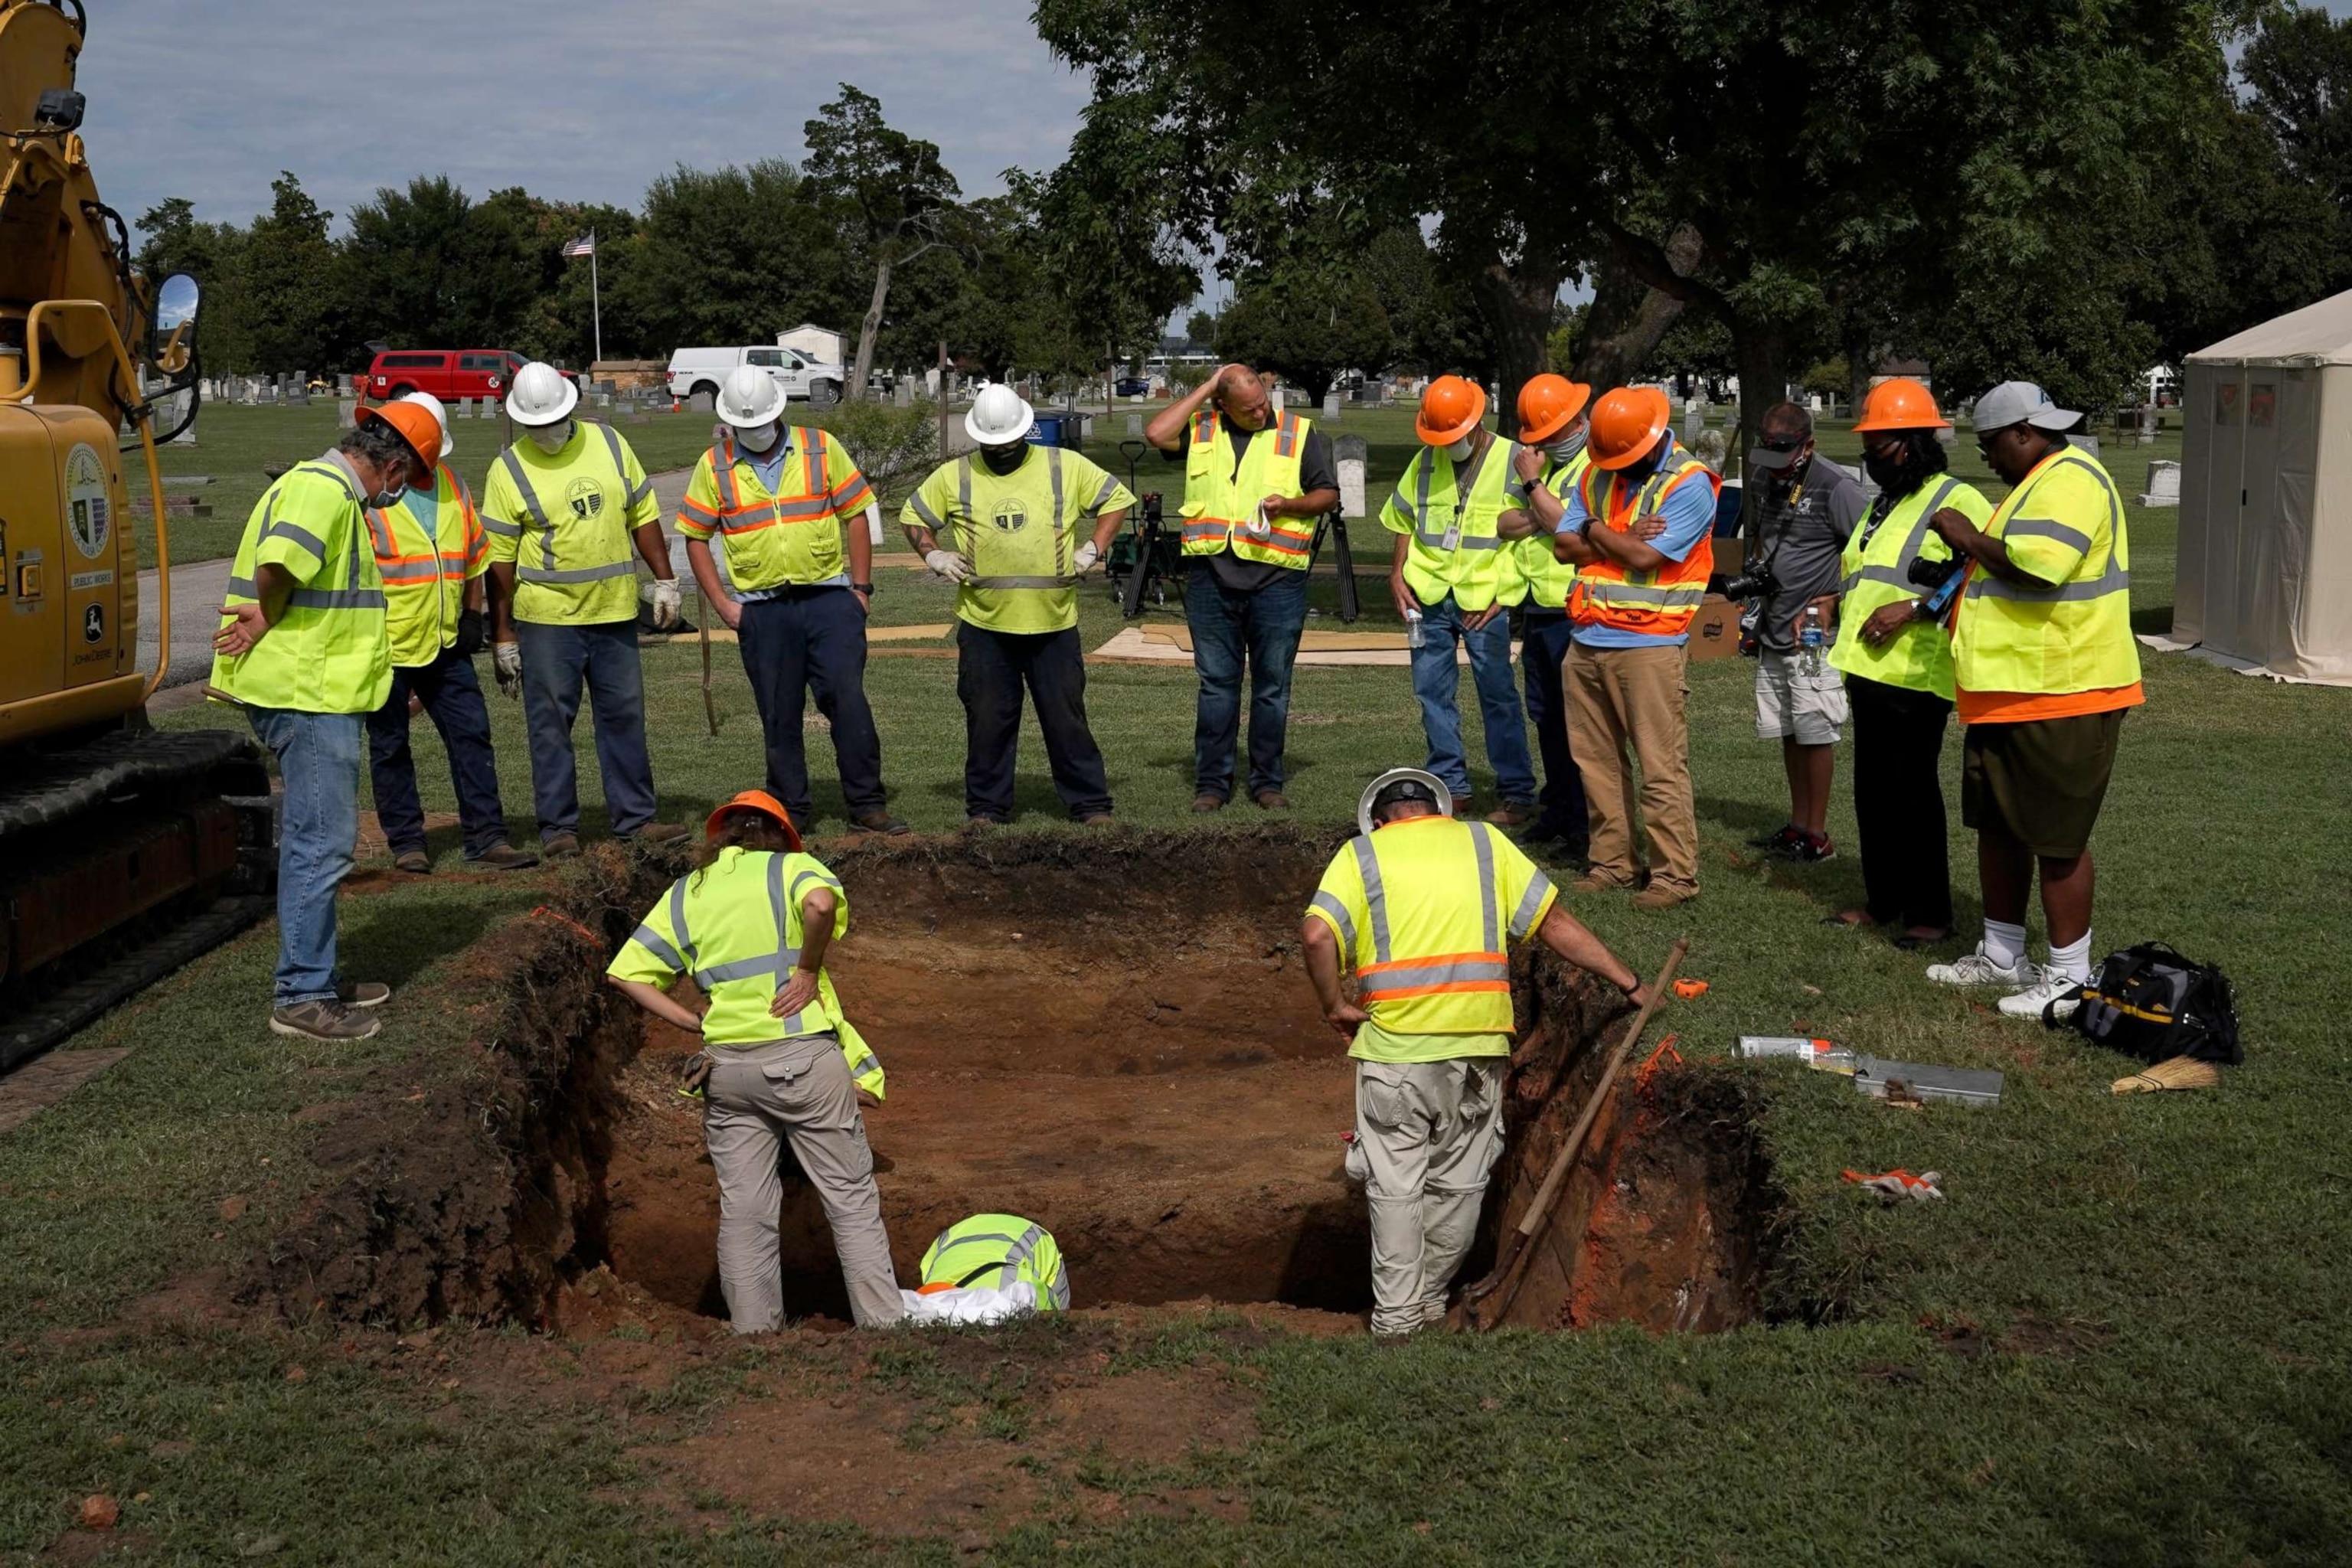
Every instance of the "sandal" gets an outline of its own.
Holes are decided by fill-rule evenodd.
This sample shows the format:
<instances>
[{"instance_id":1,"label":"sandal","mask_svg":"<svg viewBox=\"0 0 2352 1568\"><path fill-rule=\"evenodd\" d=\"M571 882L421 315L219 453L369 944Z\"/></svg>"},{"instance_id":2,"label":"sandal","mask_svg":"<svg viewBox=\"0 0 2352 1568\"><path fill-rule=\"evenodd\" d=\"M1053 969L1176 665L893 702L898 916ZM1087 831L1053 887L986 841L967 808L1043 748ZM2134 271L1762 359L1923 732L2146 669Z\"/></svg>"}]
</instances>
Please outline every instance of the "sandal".
<instances>
[{"instance_id":1,"label":"sandal","mask_svg":"<svg viewBox=\"0 0 2352 1568\"><path fill-rule=\"evenodd\" d=\"M1939 933L1928 935L1916 935L1906 931L1894 940L1893 944L1899 951L1911 952L1936 945L1951 941L1956 934L1954 929L1947 928Z\"/></svg>"}]
</instances>

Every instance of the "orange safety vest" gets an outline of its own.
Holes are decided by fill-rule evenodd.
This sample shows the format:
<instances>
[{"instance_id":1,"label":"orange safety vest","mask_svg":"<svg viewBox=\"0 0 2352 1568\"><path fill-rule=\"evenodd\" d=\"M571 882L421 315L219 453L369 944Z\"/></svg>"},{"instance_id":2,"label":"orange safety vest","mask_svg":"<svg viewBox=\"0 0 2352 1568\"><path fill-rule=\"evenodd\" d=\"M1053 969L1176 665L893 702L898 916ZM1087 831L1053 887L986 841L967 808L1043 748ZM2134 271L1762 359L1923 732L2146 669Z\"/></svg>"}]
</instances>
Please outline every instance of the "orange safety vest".
<instances>
[{"instance_id":1,"label":"orange safety vest","mask_svg":"<svg viewBox=\"0 0 2352 1568\"><path fill-rule=\"evenodd\" d=\"M794 427L790 434L799 458L800 488L789 489L794 466L788 463L778 476L780 489L772 499L746 502L735 471L737 457L732 433L721 437L709 452L713 480L718 492L719 528L729 536L738 536L779 524L796 524L832 520L836 510L826 482L825 432L816 427Z\"/></svg>"},{"instance_id":2,"label":"orange safety vest","mask_svg":"<svg viewBox=\"0 0 2352 1568\"><path fill-rule=\"evenodd\" d=\"M478 573L487 554L487 539L467 489L445 464L436 462L435 520L429 527L416 522L403 502L390 509L365 508L371 544L383 584L393 662L404 668L429 664L454 637L467 581ZM447 536L453 508L460 521L454 539ZM423 551L405 548L421 540Z\"/></svg>"},{"instance_id":3,"label":"orange safety vest","mask_svg":"<svg viewBox=\"0 0 2352 1568\"><path fill-rule=\"evenodd\" d=\"M1598 626L1639 636L1685 636L1703 599L1713 567L1711 534L1704 536L1683 561L1668 563L1657 571L1632 571L1606 558L1580 565L1565 607L1577 626ZM1601 525L1623 533L1636 521L1661 512L1667 499L1684 484L1704 479L1712 494L1719 490L1719 479L1696 457L1679 449L1629 497L1615 472L1590 466L1578 483L1585 511Z\"/></svg>"}]
</instances>

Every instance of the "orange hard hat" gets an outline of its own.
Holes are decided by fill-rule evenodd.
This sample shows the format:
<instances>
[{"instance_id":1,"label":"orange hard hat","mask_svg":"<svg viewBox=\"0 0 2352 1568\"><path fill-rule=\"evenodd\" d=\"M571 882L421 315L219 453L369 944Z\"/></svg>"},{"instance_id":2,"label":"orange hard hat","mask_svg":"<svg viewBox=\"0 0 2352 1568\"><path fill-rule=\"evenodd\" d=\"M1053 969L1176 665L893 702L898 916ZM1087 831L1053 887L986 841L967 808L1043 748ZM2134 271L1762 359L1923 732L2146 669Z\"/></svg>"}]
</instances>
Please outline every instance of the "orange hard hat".
<instances>
[{"instance_id":1,"label":"orange hard hat","mask_svg":"<svg viewBox=\"0 0 2352 1568\"><path fill-rule=\"evenodd\" d=\"M1584 409L1591 398L1591 387L1556 374L1547 373L1533 377L1522 385L1517 397L1518 439L1528 444L1550 441Z\"/></svg>"},{"instance_id":2,"label":"orange hard hat","mask_svg":"<svg viewBox=\"0 0 2352 1568\"><path fill-rule=\"evenodd\" d=\"M1486 412L1486 398L1483 388L1463 376L1448 374L1435 379L1423 393L1416 420L1416 434L1424 444L1434 447L1448 446L1472 433Z\"/></svg>"},{"instance_id":3,"label":"orange hard hat","mask_svg":"<svg viewBox=\"0 0 2352 1568\"><path fill-rule=\"evenodd\" d=\"M1594 466L1610 471L1625 468L1645 455L1667 430L1671 422L1671 404L1665 393L1655 387L1617 387L1602 395L1593 408L1588 449Z\"/></svg>"},{"instance_id":4,"label":"orange hard hat","mask_svg":"<svg viewBox=\"0 0 2352 1568\"><path fill-rule=\"evenodd\" d=\"M1861 418L1853 428L1858 433L1951 427L1950 422L1941 416L1930 389L1914 379L1891 378L1871 387L1864 399Z\"/></svg>"},{"instance_id":5,"label":"orange hard hat","mask_svg":"<svg viewBox=\"0 0 2352 1568\"><path fill-rule=\"evenodd\" d=\"M444 437L442 426L429 410L420 405L399 401L361 408L356 416L358 420L378 419L393 427L409 447L428 476L436 472Z\"/></svg>"},{"instance_id":6,"label":"orange hard hat","mask_svg":"<svg viewBox=\"0 0 2352 1568\"><path fill-rule=\"evenodd\" d=\"M716 835L724 818L732 812L746 810L753 811L768 816L780 826L792 850L798 852L803 847L802 839L786 808L771 795L761 790L747 790L738 794L714 810L705 821L706 839Z\"/></svg>"}]
</instances>

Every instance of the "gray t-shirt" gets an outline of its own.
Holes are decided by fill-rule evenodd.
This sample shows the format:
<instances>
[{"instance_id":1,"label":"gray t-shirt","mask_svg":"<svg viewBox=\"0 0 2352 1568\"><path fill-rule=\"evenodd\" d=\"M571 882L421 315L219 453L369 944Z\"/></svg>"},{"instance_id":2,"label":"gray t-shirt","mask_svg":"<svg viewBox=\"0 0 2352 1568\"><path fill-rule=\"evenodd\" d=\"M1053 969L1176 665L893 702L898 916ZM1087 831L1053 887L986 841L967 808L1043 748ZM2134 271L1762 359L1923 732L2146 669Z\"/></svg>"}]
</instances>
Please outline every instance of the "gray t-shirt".
<instances>
[{"instance_id":1,"label":"gray t-shirt","mask_svg":"<svg viewBox=\"0 0 2352 1568\"><path fill-rule=\"evenodd\" d=\"M1795 650L1795 623L1811 600L1836 590L1843 548L1866 510L1859 481L1845 469L1817 453L1792 497L1783 475L1751 470L1745 489L1746 504L1756 509L1760 550L1780 586L1771 599L1758 634L1765 650L1784 654ZM1825 635L1833 635L1834 627L1824 626Z\"/></svg>"},{"instance_id":2,"label":"gray t-shirt","mask_svg":"<svg viewBox=\"0 0 2352 1568\"><path fill-rule=\"evenodd\" d=\"M1237 593L1253 593L1275 583L1295 569L1268 563L1244 561L1229 548L1213 556L1190 558L1190 564L1205 565L1227 590ZM1334 451L1330 438L1319 429L1310 429L1301 453L1301 495L1338 486ZM1235 475L1251 440L1264 431L1245 431L1228 425L1226 432L1234 448ZM1186 451L1162 454L1169 462L1185 461Z\"/></svg>"}]
</instances>

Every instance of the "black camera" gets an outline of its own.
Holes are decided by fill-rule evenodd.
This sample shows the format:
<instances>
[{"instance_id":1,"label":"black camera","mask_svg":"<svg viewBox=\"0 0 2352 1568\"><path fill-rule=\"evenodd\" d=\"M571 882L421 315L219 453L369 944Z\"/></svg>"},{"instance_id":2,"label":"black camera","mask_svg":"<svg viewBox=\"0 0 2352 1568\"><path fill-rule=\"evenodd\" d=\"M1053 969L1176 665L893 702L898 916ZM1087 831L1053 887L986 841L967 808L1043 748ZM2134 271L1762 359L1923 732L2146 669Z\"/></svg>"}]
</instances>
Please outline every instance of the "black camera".
<instances>
[{"instance_id":1,"label":"black camera","mask_svg":"<svg viewBox=\"0 0 2352 1568\"><path fill-rule=\"evenodd\" d=\"M1734 600L1769 598L1777 592L1779 584L1768 561L1758 560L1748 563L1738 574L1727 579L1723 591L1727 598Z\"/></svg>"},{"instance_id":2,"label":"black camera","mask_svg":"<svg viewBox=\"0 0 2352 1568\"><path fill-rule=\"evenodd\" d=\"M1913 584L1931 591L1942 587L1958 572L1965 568L1966 561L1958 557L1935 560L1915 556L1906 568L1906 579Z\"/></svg>"},{"instance_id":3,"label":"black camera","mask_svg":"<svg viewBox=\"0 0 2352 1568\"><path fill-rule=\"evenodd\" d=\"M1146 492L1139 499L1142 522L1156 524L1163 521L1163 508L1162 498L1160 492Z\"/></svg>"}]
</instances>

